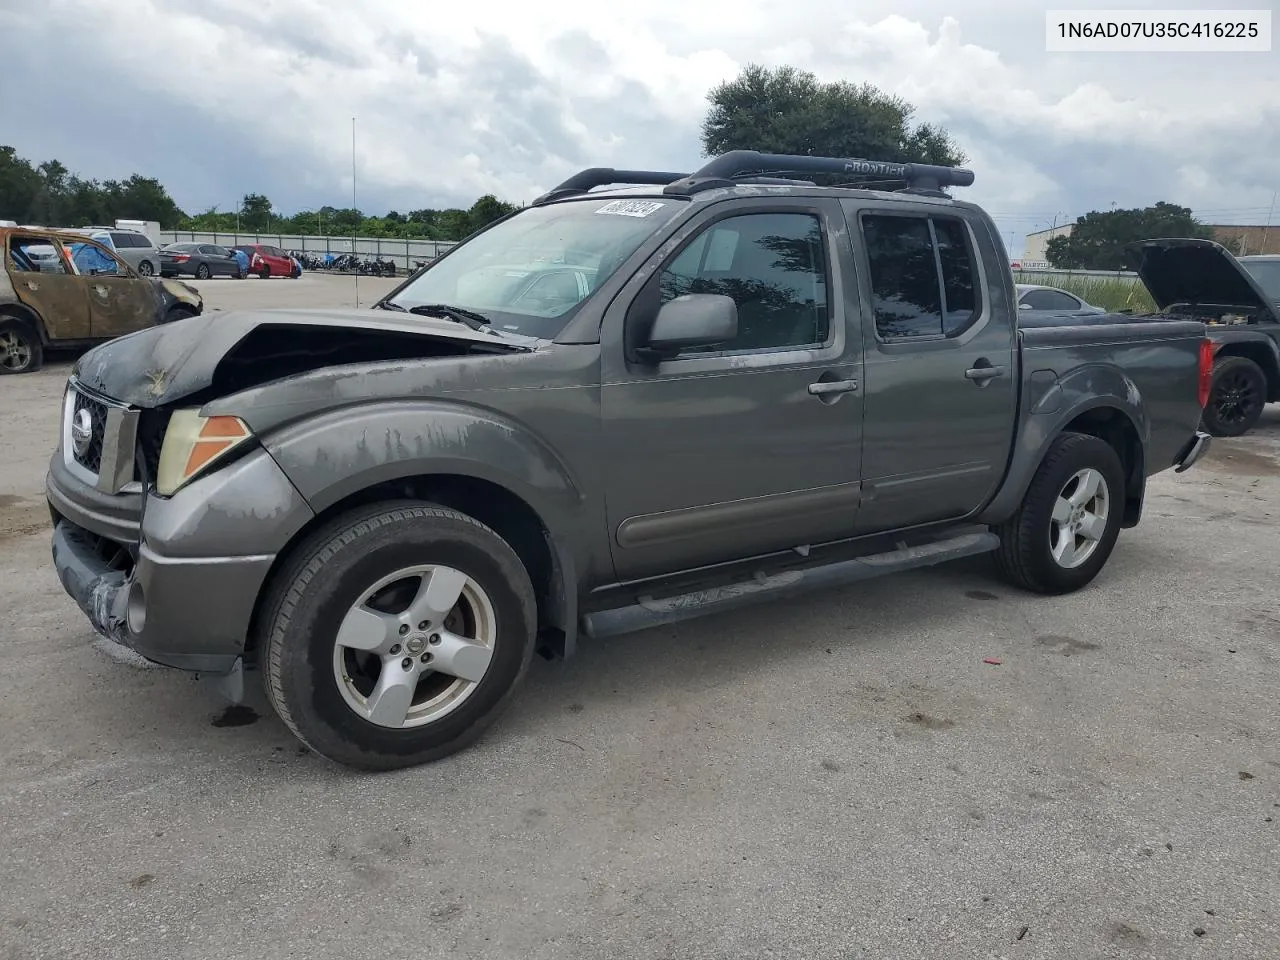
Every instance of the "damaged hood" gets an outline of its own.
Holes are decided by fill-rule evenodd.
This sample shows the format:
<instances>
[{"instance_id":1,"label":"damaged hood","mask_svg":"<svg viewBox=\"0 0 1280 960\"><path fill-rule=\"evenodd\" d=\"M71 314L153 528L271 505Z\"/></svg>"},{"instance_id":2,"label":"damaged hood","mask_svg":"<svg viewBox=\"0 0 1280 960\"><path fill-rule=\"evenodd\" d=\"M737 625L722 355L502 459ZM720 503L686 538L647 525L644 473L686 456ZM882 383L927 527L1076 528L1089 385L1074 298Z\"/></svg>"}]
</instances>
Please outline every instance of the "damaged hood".
<instances>
[{"instance_id":1,"label":"damaged hood","mask_svg":"<svg viewBox=\"0 0 1280 960\"><path fill-rule=\"evenodd\" d=\"M421 337L439 344L456 344L458 356L471 352L529 352L541 341L504 332L501 336L472 330L461 324L437 318L378 310L270 310L204 314L150 328L106 342L83 355L73 368L73 376L85 386L115 400L143 408L157 407L210 388L220 362L248 337L263 328L296 328L299 337L318 328L332 331Z\"/></svg>"},{"instance_id":2,"label":"damaged hood","mask_svg":"<svg viewBox=\"0 0 1280 960\"><path fill-rule=\"evenodd\" d=\"M1126 248L1126 257L1138 274L1158 307L1163 310L1175 304L1229 306L1276 317L1276 308L1254 279L1224 247L1210 240L1194 239L1152 239L1129 244Z\"/></svg>"}]
</instances>

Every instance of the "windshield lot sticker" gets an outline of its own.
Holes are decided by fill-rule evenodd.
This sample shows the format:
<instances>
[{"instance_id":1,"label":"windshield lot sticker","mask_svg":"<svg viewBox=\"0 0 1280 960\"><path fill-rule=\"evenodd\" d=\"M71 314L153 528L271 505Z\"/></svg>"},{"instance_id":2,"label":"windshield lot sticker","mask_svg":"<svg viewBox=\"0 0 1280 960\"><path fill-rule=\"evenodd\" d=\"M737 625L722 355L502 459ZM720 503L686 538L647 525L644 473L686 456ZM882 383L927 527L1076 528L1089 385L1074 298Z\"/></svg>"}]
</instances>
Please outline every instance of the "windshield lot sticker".
<instances>
[{"instance_id":1,"label":"windshield lot sticker","mask_svg":"<svg viewBox=\"0 0 1280 960\"><path fill-rule=\"evenodd\" d=\"M596 214L604 214L643 218L648 216L665 206L663 202L642 200L614 200L597 209Z\"/></svg>"}]
</instances>

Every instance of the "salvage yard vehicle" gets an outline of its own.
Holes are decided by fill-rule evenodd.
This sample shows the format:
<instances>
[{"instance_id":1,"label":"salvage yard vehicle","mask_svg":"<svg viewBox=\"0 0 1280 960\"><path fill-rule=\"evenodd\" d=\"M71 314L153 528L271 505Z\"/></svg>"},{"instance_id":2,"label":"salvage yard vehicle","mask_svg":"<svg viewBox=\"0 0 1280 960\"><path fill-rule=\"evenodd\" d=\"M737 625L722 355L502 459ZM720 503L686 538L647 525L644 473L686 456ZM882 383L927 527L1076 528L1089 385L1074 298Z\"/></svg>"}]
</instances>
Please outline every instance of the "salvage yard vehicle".
<instances>
[{"instance_id":1,"label":"salvage yard vehicle","mask_svg":"<svg viewBox=\"0 0 1280 960\"><path fill-rule=\"evenodd\" d=\"M508 703L534 652L568 657L579 639L616 634L990 551L1014 585L1048 595L1081 589L1100 573L1122 529L1139 523L1148 476L1193 465L1210 443L1198 430L1212 357L1198 320L1019 330L1014 283L997 229L984 211L944 192L973 182L971 171L948 167L736 152L714 159L694 174L590 169L450 250L367 310L244 312L186 320L96 348L76 365L65 392L62 437L47 474L54 568L96 630L155 662L215 676L234 700L259 669L275 711L303 742L327 758L357 767L390 769L442 758L474 740ZM562 278L573 250L595 252L585 290L530 282L539 271ZM784 172L901 183L898 191L814 185Z\"/></svg>"},{"instance_id":2,"label":"salvage yard vehicle","mask_svg":"<svg viewBox=\"0 0 1280 960\"><path fill-rule=\"evenodd\" d=\"M83 347L159 324L203 313L203 299L197 290L179 282L140 276L109 249L83 234L7 226L0 229L0 248L3 252L4 270L0 275L0 375L38 371L46 349Z\"/></svg>"},{"instance_id":3,"label":"salvage yard vehicle","mask_svg":"<svg viewBox=\"0 0 1280 960\"><path fill-rule=\"evenodd\" d=\"M1159 309L1152 315L1107 314L1070 317L1046 315L1021 316L1021 327L1092 324L1141 323L1172 318L1190 318L1205 322L1214 355L1209 397L1203 416L1203 428L1213 436L1232 437L1242 435L1257 425L1266 403L1280 401L1280 297L1264 285L1274 281L1264 258L1235 258L1226 248L1209 239L1176 238L1143 240L1129 245L1125 253Z\"/></svg>"}]
</instances>

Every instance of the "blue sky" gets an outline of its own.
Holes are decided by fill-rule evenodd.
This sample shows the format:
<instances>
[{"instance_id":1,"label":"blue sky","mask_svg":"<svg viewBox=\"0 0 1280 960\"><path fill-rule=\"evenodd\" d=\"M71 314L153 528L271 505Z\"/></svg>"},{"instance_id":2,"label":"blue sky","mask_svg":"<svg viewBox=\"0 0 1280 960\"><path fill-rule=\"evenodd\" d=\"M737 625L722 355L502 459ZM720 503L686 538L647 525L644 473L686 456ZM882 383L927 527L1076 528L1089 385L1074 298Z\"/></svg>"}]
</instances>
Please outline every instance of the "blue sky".
<instances>
[{"instance_id":1,"label":"blue sky","mask_svg":"<svg viewBox=\"0 0 1280 960\"><path fill-rule=\"evenodd\" d=\"M33 160L57 157L81 175L108 178L136 172L162 179L185 210L231 209L245 192L265 192L281 211L351 203L351 117L357 117L357 202L368 211L469 204L483 192L525 202L577 168L600 165L685 169L697 165L706 91L750 62L799 65L826 79L868 81L914 102L918 118L946 125L969 155L978 180L964 195L987 206L1016 253L1025 233L1088 211L1168 201L1188 205L1209 222L1263 222L1280 181L1280 54L1045 54L1044 6L987 0L830 3L807 0L738 3L730 17L717 5L655 0L602 17L600 4L574 0L539 5L481 0L448 5L383 0L375 6L314 0L206 0L195 5L154 0L47 0L39 4L0 4L0 53L11 77L32 78L0 108L0 139Z\"/></svg>"}]
</instances>

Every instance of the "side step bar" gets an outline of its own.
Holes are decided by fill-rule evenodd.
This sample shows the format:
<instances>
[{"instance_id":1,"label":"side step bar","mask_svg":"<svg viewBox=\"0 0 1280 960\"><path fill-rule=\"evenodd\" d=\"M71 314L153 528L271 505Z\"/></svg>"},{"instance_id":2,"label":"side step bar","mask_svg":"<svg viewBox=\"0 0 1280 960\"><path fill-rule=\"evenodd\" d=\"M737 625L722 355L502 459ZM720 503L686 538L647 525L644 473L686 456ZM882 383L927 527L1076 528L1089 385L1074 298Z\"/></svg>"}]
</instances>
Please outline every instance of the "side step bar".
<instances>
[{"instance_id":1,"label":"side step bar","mask_svg":"<svg viewBox=\"0 0 1280 960\"><path fill-rule=\"evenodd\" d=\"M818 589L844 585L902 571L929 566L995 550L1001 544L996 533L984 532L967 534L918 546L908 547L811 568L785 571L751 580L659 599L643 598L637 603L615 609L590 613L582 616L582 631L590 638L613 636L745 607L766 600L781 599Z\"/></svg>"}]
</instances>

